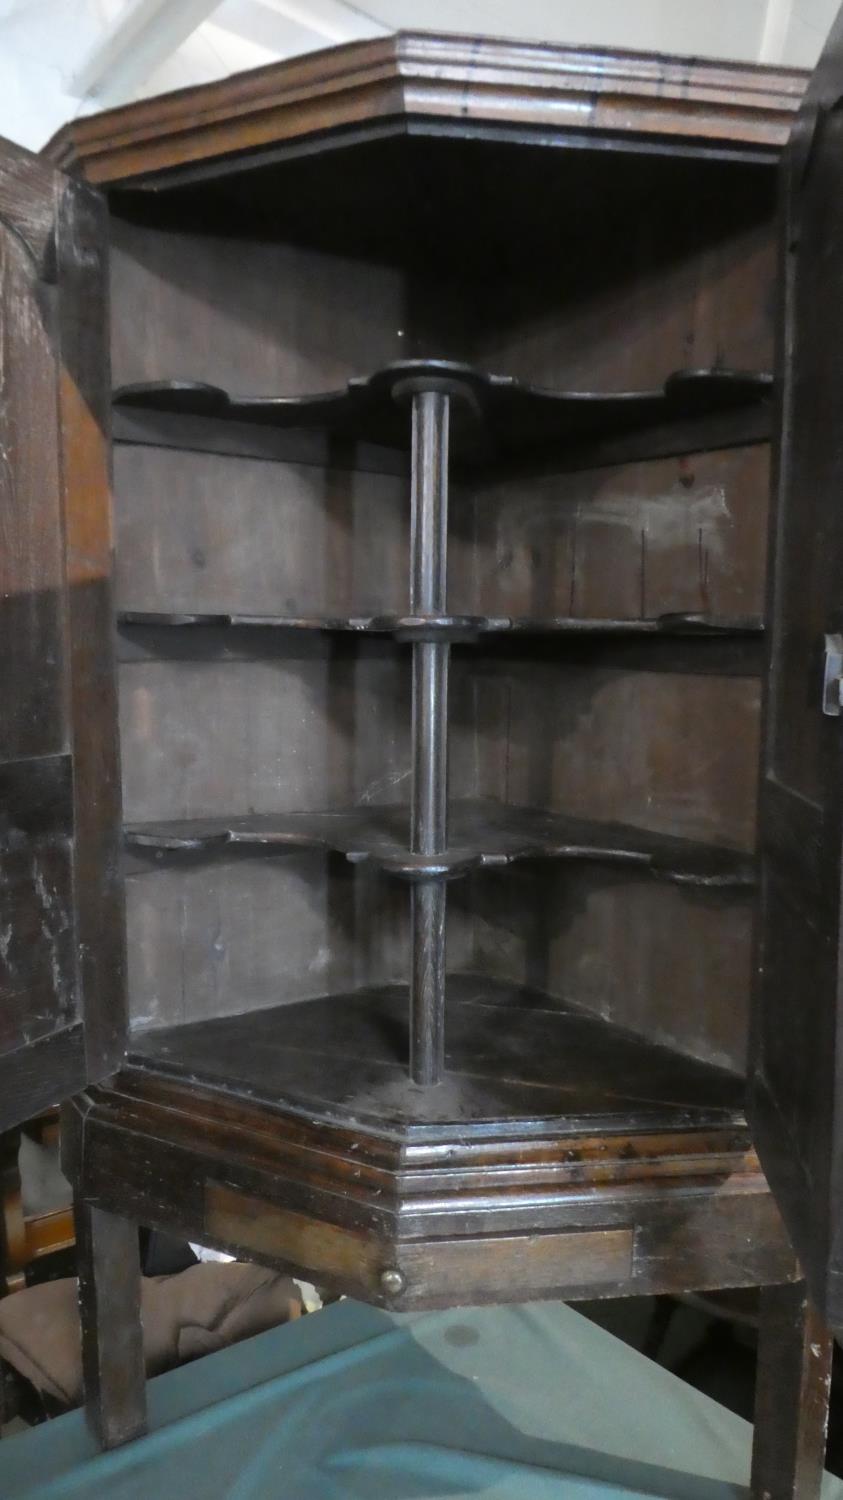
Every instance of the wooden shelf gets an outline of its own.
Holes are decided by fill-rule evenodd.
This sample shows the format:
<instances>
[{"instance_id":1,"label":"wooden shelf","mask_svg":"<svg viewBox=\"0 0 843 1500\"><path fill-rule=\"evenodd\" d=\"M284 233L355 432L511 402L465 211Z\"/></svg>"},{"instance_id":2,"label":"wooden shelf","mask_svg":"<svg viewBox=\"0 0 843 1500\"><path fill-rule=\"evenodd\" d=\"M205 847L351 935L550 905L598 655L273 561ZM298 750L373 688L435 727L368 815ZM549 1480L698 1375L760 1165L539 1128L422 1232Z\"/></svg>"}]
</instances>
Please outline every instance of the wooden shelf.
<instances>
[{"instance_id":1,"label":"wooden shelf","mask_svg":"<svg viewBox=\"0 0 843 1500\"><path fill-rule=\"evenodd\" d=\"M436 877L456 878L476 869L501 867L522 859L545 858L583 862L627 868L667 882L703 888L744 891L755 886L754 862L747 854L616 823L588 821L538 809L480 800L452 802L449 825L449 847L443 855L421 856L408 850L409 810L403 806L363 806L345 810L250 815L225 819L220 817L128 825L124 834L127 847L138 854L210 856L237 850L272 855L298 849L319 849L344 855L351 863L370 863L388 873L411 881Z\"/></svg>"},{"instance_id":2,"label":"wooden shelf","mask_svg":"<svg viewBox=\"0 0 843 1500\"><path fill-rule=\"evenodd\" d=\"M456 464L535 460L551 453L609 443L607 463L623 461L611 444L650 431L659 434L656 451L691 451L694 446L706 446L697 429L701 420L746 415L747 429L730 425L708 445L758 440L768 435L771 375L722 369L683 370L670 375L661 389L619 392L547 390L503 375L490 374L464 364L442 360L413 360L392 364L368 376L351 380L344 389L309 396L236 396L216 386L183 380L167 380L122 386L113 393L117 412L146 413L278 429L319 431L343 441L406 451L410 442L409 407L405 395L417 383L437 384L452 395L451 451ZM688 439L672 447L663 430L675 424L690 424Z\"/></svg>"},{"instance_id":3,"label":"wooden shelf","mask_svg":"<svg viewBox=\"0 0 843 1500\"><path fill-rule=\"evenodd\" d=\"M670 1129L742 1121L743 1080L739 1076L642 1039L598 1017L541 992L471 974L453 974L446 980L446 1073L441 1085L421 1090L407 1079L408 990L404 984L355 990L253 1012L135 1034L130 1042L129 1065L177 1076L333 1120L426 1127L457 1122L462 1125L507 1119L515 1133L527 1122L555 1120L572 1135L586 1127L608 1130L655 1123Z\"/></svg>"},{"instance_id":4,"label":"wooden shelf","mask_svg":"<svg viewBox=\"0 0 843 1500\"><path fill-rule=\"evenodd\" d=\"M707 639L761 634L764 624L759 616L717 617L694 613L672 613L646 619L457 615L434 615L320 616L302 617L264 614L121 611L117 620L121 627L155 629L259 629L385 635L408 641L430 639L465 641L484 635L596 636L621 637L657 636Z\"/></svg>"},{"instance_id":5,"label":"wooden shelf","mask_svg":"<svg viewBox=\"0 0 843 1500\"><path fill-rule=\"evenodd\" d=\"M261 630L385 635L408 641L426 640L455 641L471 640L480 635L505 632L514 628L515 622L505 617L442 614L438 615L319 616L303 617L231 613L143 612L121 612L117 620L121 627L158 629L181 628Z\"/></svg>"}]
</instances>

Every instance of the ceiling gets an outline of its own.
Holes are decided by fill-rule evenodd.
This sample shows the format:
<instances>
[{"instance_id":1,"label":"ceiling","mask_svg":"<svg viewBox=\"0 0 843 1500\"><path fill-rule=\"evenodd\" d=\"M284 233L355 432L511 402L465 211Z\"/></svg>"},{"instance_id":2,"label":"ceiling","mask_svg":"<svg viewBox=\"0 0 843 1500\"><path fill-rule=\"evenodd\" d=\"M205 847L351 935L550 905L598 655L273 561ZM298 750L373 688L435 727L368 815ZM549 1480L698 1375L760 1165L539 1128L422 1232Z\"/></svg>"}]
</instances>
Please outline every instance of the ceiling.
<instances>
[{"instance_id":1,"label":"ceiling","mask_svg":"<svg viewBox=\"0 0 843 1500\"><path fill-rule=\"evenodd\" d=\"M103 34L75 72L75 88L105 104L148 95L331 45L404 29L429 29L506 35L573 44L594 44L811 66L837 7L837 0L655 0L527 0L100 0L106 24Z\"/></svg>"}]
</instances>

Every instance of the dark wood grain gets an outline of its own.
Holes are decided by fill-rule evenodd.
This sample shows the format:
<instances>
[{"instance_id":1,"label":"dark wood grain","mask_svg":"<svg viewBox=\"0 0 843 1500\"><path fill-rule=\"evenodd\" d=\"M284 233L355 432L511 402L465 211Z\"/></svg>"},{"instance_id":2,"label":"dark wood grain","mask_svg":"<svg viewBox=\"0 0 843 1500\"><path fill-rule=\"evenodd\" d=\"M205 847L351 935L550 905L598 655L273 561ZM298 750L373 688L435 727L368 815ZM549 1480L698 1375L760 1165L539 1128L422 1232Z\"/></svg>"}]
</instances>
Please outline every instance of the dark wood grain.
<instances>
[{"instance_id":1,"label":"dark wood grain","mask_svg":"<svg viewBox=\"0 0 843 1500\"><path fill-rule=\"evenodd\" d=\"M35 273L44 280L55 279L55 222L56 202L61 190L59 177L47 163L18 146L2 139L0 143L0 224L15 235L30 258Z\"/></svg>"},{"instance_id":2,"label":"dark wood grain","mask_svg":"<svg viewBox=\"0 0 843 1500\"><path fill-rule=\"evenodd\" d=\"M75 1219L86 1416L100 1448L112 1449L143 1435L146 1430L146 1403L143 1337L140 1315L140 1266L137 1224L83 1200L77 1201Z\"/></svg>"},{"instance_id":3,"label":"dark wood grain","mask_svg":"<svg viewBox=\"0 0 843 1500\"><path fill-rule=\"evenodd\" d=\"M843 607L843 535L837 500L843 476L843 448L835 418L841 387L837 350L843 333L843 316L835 294L839 244L843 243L843 209L838 191L843 118L837 106L843 81L843 19L836 22L809 89L783 163L779 284L780 316L778 366L781 376L768 615L771 621L761 767L760 820L761 877L754 1012L750 1048L750 1116L760 1152L796 1246L817 1311L835 1329L843 1325L840 1218L843 1207L839 1164L843 1119L836 1058L840 1042L840 888L843 793L840 720L823 714L823 642Z\"/></svg>"},{"instance_id":4,"label":"dark wood grain","mask_svg":"<svg viewBox=\"0 0 843 1500\"><path fill-rule=\"evenodd\" d=\"M59 304L58 337L61 358L58 403L60 429L64 560L67 592L68 686L73 768L76 930L80 983L84 1006L87 1079L96 1079L115 1067L125 1049L126 1016L124 903L119 873L120 785L112 591L113 543L110 475L107 220L105 203L84 184L65 184L61 196L55 237Z\"/></svg>"},{"instance_id":5,"label":"dark wood grain","mask_svg":"<svg viewBox=\"0 0 843 1500\"><path fill-rule=\"evenodd\" d=\"M20 240L0 223L0 294L4 311L2 330L3 436L8 446L2 470L3 502L2 594L4 627L0 635L0 661L6 702L0 725L0 754L6 759L63 753L67 747L67 727L63 697L67 644L63 637L62 610L65 584L61 533L60 450L55 414L58 374L54 347L55 321L50 301ZM45 208L52 218L54 185L51 181ZM27 191L25 177L18 185L21 198Z\"/></svg>"},{"instance_id":6,"label":"dark wood grain","mask_svg":"<svg viewBox=\"0 0 843 1500\"><path fill-rule=\"evenodd\" d=\"M751 1490L753 1500L810 1500L819 1495L823 1477L833 1346L833 1339L810 1303L804 1281L764 1287L761 1292Z\"/></svg>"},{"instance_id":7,"label":"dark wood grain","mask_svg":"<svg viewBox=\"0 0 843 1500\"><path fill-rule=\"evenodd\" d=\"M0 1057L0 1095L3 1127L31 1118L45 1109L62 1102L69 1093L83 1087L86 1077L85 1037L83 1024L78 1020L33 1039Z\"/></svg>"},{"instance_id":8,"label":"dark wood grain","mask_svg":"<svg viewBox=\"0 0 843 1500\"><path fill-rule=\"evenodd\" d=\"M0 790L0 880L4 896L0 981L2 991L0 1125L16 1123L105 1072L122 1055L124 1035L119 976L108 962L109 948L122 943L120 907L106 898L117 889L117 864L110 855L118 829L114 799L117 778L108 605L92 608L90 600L108 586L109 546L97 552L98 528L108 527L107 441L88 411L90 384L107 380L96 293L96 265L104 246L103 224L85 213L91 190L67 182L44 163L4 143L0 152L0 301L2 305L2 436L0 584L0 673L3 707L0 723Z\"/></svg>"}]
</instances>

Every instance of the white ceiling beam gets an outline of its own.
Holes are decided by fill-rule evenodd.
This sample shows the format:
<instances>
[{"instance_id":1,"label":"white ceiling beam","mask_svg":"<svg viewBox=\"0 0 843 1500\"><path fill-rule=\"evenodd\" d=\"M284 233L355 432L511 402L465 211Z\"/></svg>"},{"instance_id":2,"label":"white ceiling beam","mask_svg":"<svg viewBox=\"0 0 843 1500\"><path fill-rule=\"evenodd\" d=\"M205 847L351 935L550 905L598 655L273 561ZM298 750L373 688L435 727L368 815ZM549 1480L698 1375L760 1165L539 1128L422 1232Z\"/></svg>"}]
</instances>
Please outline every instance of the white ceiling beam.
<instances>
[{"instance_id":1,"label":"white ceiling beam","mask_svg":"<svg viewBox=\"0 0 843 1500\"><path fill-rule=\"evenodd\" d=\"M93 97L102 105L126 102L137 88L184 42L219 5L220 0L127 0L125 7L76 71L68 85L68 92L80 98Z\"/></svg>"},{"instance_id":2,"label":"white ceiling beam","mask_svg":"<svg viewBox=\"0 0 843 1500\"><path fill-rule=\"evenodd\" d=\"M794 6L794 0L767 0L761 32L758 55L758 62L776 65L783 62L786 54L787 43Z\"/></svg>"},{"instance_id":3,"label":"white ceiling beam","mask_svg":"<svg viewBox=\"0 0 843 1500\"><path fill-rule=\"evenodd\" d=\"M292 22L309 30L327 42L342 43L389 33L391 29L366 13L365 5L361 6L341 0L262 0L263 4Z\"/></svg>"},{"instance_id":4,"label":"white ceiling beam","mask_svg":"<svg viewBox=\"0 0 843 1500\"><path fill-rule=\"evenodd\" d=\"M205 41L217 57L223 60L229 74L274 64L279 58L278 48L263 45L260 41L232 30L225 25L223 8L219 22L216 17L204 23L191 45L199 45Z\"/></svg>"}]
</instances>

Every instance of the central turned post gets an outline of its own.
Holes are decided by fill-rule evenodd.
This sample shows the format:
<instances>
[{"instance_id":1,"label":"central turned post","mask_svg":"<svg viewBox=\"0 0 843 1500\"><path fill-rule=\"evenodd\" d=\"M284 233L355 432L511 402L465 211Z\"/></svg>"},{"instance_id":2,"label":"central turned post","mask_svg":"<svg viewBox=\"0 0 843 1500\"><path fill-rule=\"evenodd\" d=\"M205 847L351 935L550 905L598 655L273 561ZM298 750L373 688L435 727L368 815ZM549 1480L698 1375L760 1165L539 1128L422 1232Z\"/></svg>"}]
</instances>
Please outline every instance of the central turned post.
<instances>
[{"instance_id":1,"label":"central turned post","mask_svg":"<svg viewBox=\"0 0 843 1500\"><path fill-rule=\"evenodd\" d=\"M439 389L414 388L412 395L412 452L410 610L415 616L442 615L446 611L447 569L449 394ZM446 640L421 640L413 644L411 851L419 855L436 857L447 849L448 773L448 685L449 645ZM443 876L422 878L411 889L410 1076L417 1085L432 1085L441 1081L444 1067L445 952L446 888Z\"/></svg>"}]
</instances>

